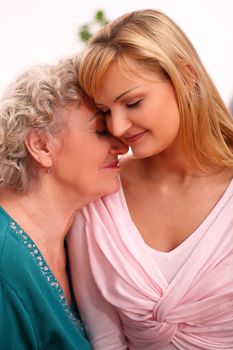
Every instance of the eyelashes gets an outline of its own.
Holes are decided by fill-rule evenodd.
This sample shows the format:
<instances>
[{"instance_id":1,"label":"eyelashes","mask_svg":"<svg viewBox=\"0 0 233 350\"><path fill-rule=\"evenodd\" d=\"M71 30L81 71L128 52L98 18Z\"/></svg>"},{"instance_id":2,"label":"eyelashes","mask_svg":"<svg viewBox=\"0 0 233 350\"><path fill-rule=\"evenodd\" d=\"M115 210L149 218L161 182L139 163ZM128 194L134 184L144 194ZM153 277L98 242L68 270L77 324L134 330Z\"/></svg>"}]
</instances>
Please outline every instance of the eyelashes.
<instances>
[{"instance_id":1,"label":"eyelashes","mask_svg":"<svg viewBox=\"0 0 233 350\"><path fill-rule=\"evenodd\" d=\"M109 131L105 128L103 129L96 129L95 133L99 136L108 136L109 135Z\"/></svg>"},{"instance_id":2,"label":"eyelashes","mask_svg":"<svg viewBox=\"0 0 233 350\"><path fill-rule=\"evenodd\" d=\"M138 106L139 106L140 102L141 104L142 99L140 99L134 102L130 103L128 103L126 104L127 108L131 108L129 109L134 108Z\"/></svg>"},{"instance_id":3,"label":"eyelashes","mask_svg":"<svg viewBox=\"0 0 233 350\"><path fill-rule=\"evenodd\" d=\"M125 104L126 108L130 109L137 108L139 106L143 99L140 99L136 101L131 103L127 103ZM101 115L105 118L109 116L110 114L111 116L111 111L110 109L108 110L100 110Z\"/></svg>"}]
</instances>

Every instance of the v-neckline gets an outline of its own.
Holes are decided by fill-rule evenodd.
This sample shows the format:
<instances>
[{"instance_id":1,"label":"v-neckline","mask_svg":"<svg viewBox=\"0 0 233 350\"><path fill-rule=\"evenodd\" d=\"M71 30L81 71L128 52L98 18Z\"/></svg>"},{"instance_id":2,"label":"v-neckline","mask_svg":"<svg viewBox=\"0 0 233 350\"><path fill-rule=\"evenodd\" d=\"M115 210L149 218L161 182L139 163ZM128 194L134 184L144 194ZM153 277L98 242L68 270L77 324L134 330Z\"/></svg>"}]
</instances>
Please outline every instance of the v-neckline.
<instances>
[{"instance_id":1,"label":"v-neckline","mask_svg":"<svg viewBox=\"0 0 233 350\"><path fill-rule=\"evenodd\" d=\"M139 230L134 222L130 213L125 194L122 184L121 185L120 191L123 203L123 206L130 218L132 226L137 235L138 239L141 240L142 244L149 250L153 253L168 255L174 254L178 250L190 240L188 239L192 239L194 235L196 235L201 231L203 231L205 227L209 225L209 223L212 219L217 213L224 204L225 203L225 199L228 198L228 194L231 192L233 185L233 178L232 178L226 187L221 196L206 216L194 231L185 239L177 246L173 249L169 251L164 251L158 250L148 245L144 240Z\"/></svg>"}]
</instances>

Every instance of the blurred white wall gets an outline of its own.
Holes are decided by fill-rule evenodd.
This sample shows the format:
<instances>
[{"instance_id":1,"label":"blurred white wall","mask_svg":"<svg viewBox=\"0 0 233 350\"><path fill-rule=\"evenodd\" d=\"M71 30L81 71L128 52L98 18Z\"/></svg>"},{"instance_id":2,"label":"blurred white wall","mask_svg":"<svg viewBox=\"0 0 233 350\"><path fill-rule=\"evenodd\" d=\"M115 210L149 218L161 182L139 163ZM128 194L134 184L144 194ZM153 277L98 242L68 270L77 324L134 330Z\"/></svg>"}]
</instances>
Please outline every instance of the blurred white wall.
<instances>
[{"instance_id":1,"label":"blurred white wall","mask_svg":"<svg viewBox=\"0 0 233 350\"><path fill-rule=\"evenodd\" d=\"M62 56L81 51L82 46L79 41L77 32L79 26L91 20L96 10L103 9L110 20L126 12L141 8L156 8L165 12L176 21L191 39L226 103L230 105L233 100L233 0L227 0L136 0L88 0L84 1L78 0L0 0L0 93L17 74L32 64L43 62L51 62Z\"/></svg>"}]
</instances>

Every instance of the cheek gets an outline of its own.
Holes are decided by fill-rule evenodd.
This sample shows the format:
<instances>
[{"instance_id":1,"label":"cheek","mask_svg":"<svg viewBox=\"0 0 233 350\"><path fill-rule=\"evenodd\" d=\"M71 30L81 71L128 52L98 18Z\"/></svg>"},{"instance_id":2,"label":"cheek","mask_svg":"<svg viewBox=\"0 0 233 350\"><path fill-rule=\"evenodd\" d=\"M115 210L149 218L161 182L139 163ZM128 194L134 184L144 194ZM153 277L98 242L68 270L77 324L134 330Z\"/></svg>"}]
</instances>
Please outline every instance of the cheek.
<instances>
[{"instance_id":1,"label":"cheek","mask_svg":"<svg viewBox=\"0 0 233 350\"><path fill-rule=\"evenodd\" d=\"M84 145L82 149L84 162L87 161L87 167L89 164L90 168L91 166L95 167L101 166L108 156L109 152L111 146L109 138L104 136L95 136L95 137Z\"/></svg>"},{"instance_id":2,"label":"cheek","mask_svg":"<svg viewBox=\"0 0 233 350\"><path fill-rule=\"evenodd\" d=\"M160 103L159 107L157 110L157 115L161 115L160 116L159 120L169 127L171 126L178 127L179 127L180 121L180 116L177 103L176 100L172 94L172 96L168 95L165 99L162 100L162 103Z\"/></svg>"},{"instance_id":3,"label":"cheek","mask_svg":"<svg viewBox=\"0 0 233 350\"><path fill-rule=\"evenodd\" d=\"M177 135L179 131L180 123L180 121L179 114L177 113L172 112L172 114L169 110L169 112L159 118L159 120L156 126L157 128L157 132L160 133L161 137L163 134L164 136L167 135L167 137L172 137Z\"/></svg>"},{"instance_id":4,"label":"cheek","mask_svg":"<svg viewBox=\"0 0 233 350\"><path fill-rule=\"evenodd\" d=\"M79 134L78 138L71 138L65 142L63 146L60 150L56 155L55 162L57 167L64 169L64 171L69 170L69 172L75 173L80 172L80 174L94 173L105 163L108 156L111 146L110 141L108 137L104 137L91 134L91 135L80 136Z\"/></svg>"}]
</instances>

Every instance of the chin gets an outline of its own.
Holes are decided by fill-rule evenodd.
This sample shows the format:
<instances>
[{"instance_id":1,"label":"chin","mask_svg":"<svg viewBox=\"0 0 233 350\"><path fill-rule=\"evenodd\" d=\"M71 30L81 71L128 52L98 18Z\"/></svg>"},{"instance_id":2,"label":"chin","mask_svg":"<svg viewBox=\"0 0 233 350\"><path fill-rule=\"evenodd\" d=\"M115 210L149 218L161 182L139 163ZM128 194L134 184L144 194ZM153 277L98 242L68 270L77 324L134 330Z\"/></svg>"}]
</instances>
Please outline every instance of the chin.
<instances>
[{"instance_id":1,"label":"chin","mask_svg":"<svg viewBox=\"0 0 233 350\"><path fill-rule=\"evenodd\" d=\"M118 177L114 182L115 183L109 183L109 185L105 187L105 191L103 188L102 195L98 196L100 197L104 197L110 195L119 191L120 189L120 182Z\"/></svg>"},{"instance_id":2,"label":"chin","mask_svg":"<svg viewBox=\"0 0 233 350\"><path fill-rule=\"evenodd\" d=\"M158 154L157 150L148 149L146 150L147 149L142 150L144 149L139 150L141 149L137 149L133 150L132 148L132 153L134 157L134 158L138 159L142 159L152 157L157 154Z\"/></svg>"},{"instance_id":3,"label":"chin","mask_svg":"<svg viewBox=\"0 0 233 350\"><path fill-rule=\"evenodd\" d=\"M141 159L149 157L151 155L149 155L144 152L140 152L134 151L136 152L132 152L134 158L137 159Z\"/></svg>"}]
</instances>

